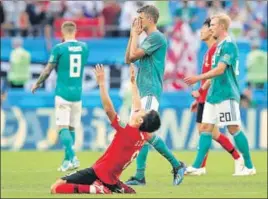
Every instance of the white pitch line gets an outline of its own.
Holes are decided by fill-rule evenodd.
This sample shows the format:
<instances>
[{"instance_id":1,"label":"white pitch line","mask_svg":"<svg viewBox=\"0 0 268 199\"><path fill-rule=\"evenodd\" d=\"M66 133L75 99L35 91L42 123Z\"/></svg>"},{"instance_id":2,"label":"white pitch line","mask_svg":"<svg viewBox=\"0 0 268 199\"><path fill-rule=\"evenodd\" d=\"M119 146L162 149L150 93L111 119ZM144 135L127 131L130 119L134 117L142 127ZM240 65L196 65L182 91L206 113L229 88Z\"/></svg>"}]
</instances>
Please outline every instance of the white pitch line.
<instances>
[{"instance_id":1,"label":"white pitch line","mask_svg":"<svg viewBox=\"0 0 268 199\"><path fill-rule=\"evenodd\" d=\"M25 173L23 172L30 173L39 173L52 172L57 171L57 169L53 169L39 170L22 169L20 170L8 170L4 171L6 170L1 170L1 173Z\"/></svg>"}]
</instances>

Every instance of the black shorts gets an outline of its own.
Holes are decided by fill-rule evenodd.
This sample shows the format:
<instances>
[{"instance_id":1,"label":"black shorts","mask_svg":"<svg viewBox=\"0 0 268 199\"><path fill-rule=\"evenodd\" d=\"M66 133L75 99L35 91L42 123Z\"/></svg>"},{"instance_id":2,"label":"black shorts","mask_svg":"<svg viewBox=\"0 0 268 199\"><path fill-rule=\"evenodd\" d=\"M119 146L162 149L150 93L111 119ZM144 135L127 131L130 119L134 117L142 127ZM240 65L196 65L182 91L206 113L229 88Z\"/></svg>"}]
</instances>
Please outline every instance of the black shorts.
<instances>
[{"instance_id":1,"label":"black shorts","mask_svg":"<svg viewBox=\"0 0 268 199\"><path fill-rule=\"evenodd\" d=\"M103 183L102 184L108 188L113 192L118 193L125 193L125 192L134 190L121 182L122 181L118 181L118 183L114 185L107 184L103 182L97 176L93 168L85 168L87 169L79 170L78 171L68 174L68 175L61 178L62 180L66 180L67 183L78 184L90 185L94 183L97 179L98 180Z\"/></svg>"},{"instance_id":2,"label":"black shorts","mask_svg":"<svg viewBox=\"0 0 268 199\"><path fill-rule=\"evenodd\" d=\"M62 180L66 180L68 182L66 183L79 184L90 185L94 183L98 178L95 173L93 169L91 168L87 168L85 169L76 171L69 174L61 178Z\"/></svg>"},{"instance_id":3,"label":"black shorts","mask_svg":"<svg viewBox=\"0 0 268 199\"><path fill-rule=\"evenodd\" d=\"M204 108L204 103L198 103L197 114L196 122L198 123L202 123L203 114Z\"/></svg>"}]
</instances>

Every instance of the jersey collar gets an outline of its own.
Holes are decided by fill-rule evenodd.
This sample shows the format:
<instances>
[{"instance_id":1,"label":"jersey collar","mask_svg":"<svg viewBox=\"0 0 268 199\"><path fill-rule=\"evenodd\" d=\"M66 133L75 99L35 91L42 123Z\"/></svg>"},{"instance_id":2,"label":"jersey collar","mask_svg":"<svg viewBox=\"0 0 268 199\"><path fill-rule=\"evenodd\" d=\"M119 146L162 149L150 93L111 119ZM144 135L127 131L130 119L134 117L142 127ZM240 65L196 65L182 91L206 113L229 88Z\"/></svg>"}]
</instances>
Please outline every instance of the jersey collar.
<instances>
[{"instance_id":1,"label":"jersey collar","mask_svg":"<svg viewBox=\"0 0 268 199\"><path fill-rule=\"evenodd\" d=\"M230 39L230 36L227 36L223 39L225 40L223 40L219 43L218 44L219 47L222 43L223 45L223 41L224 42L229 39Z\"/></svg>"},{"instance_id":2,"label":"jersey collar","mask_svg":"<svg viewBox=\"0 0 268 199\"><path fill-rule=\"evenodd\" d=\"M77 42L77 40L73 39L69 40L64 41L64 43L69 42Z\"/></svg>"}]
</instances>

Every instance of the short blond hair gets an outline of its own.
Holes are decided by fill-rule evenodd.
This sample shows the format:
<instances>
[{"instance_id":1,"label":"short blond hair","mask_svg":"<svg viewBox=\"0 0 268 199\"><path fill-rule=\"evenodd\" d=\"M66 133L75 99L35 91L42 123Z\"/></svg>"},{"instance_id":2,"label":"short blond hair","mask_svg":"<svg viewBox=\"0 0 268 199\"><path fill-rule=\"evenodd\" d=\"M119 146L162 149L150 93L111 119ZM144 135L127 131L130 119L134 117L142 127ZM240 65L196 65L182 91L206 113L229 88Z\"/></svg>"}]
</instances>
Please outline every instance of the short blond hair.
<instances>
[{"instance_id":1,"label":"short blond hair","mask_svg":"<svg viewBox=\"0 0 268 199\"><path fill-rule=\"evenodd\" d=\"M231 19L228 15L224 13L220 13L220 14L215 15L210 18L212 19L216 18L219 19L219 23L224 25L225 29L228 30L231 23Z\"/></svg>"},{"instance_id":2,"label":"short blond hair","mask_svg":"<svg viewBox=\"0 0 268 199\"><path fill-rule=\"evenodd\" d=\"M64 32L72 34L72 33L76 32L76 24L72 21L65 21L61 26L62 31L64 31Z\"/></svg>"}]
</instances>

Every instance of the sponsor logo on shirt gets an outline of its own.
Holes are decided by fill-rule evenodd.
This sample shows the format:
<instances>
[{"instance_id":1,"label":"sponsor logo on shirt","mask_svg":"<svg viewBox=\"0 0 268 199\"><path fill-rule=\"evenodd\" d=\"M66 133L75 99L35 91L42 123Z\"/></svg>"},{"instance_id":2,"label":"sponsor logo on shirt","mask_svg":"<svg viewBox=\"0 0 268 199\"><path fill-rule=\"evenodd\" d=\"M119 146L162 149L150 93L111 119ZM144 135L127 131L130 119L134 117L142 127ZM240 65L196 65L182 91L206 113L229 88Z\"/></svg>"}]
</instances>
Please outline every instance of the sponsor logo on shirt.
<instances>
[{"instance_id":1,"label":"sponsor logo on shirt","mask_svg":"<svg viewBox=\"0 0 268 199\"><path fill-rule=\"evenodd\" d=\"M223 58L226 62L229 62L230 60L230 55L226 54L225 54Z\"/></svg>"},{"instance_id":2,"label":"sponsor logo on shirt","mask_svg":"<svg viewBox=\"0 0 268 199\"><path fill-rule=\"evenodd\" d=\"M80 46L70 46L72 47L68 47L68 50L72 52L78 52L82 51L82 47Z\"/></svg>"}]
</instances>

